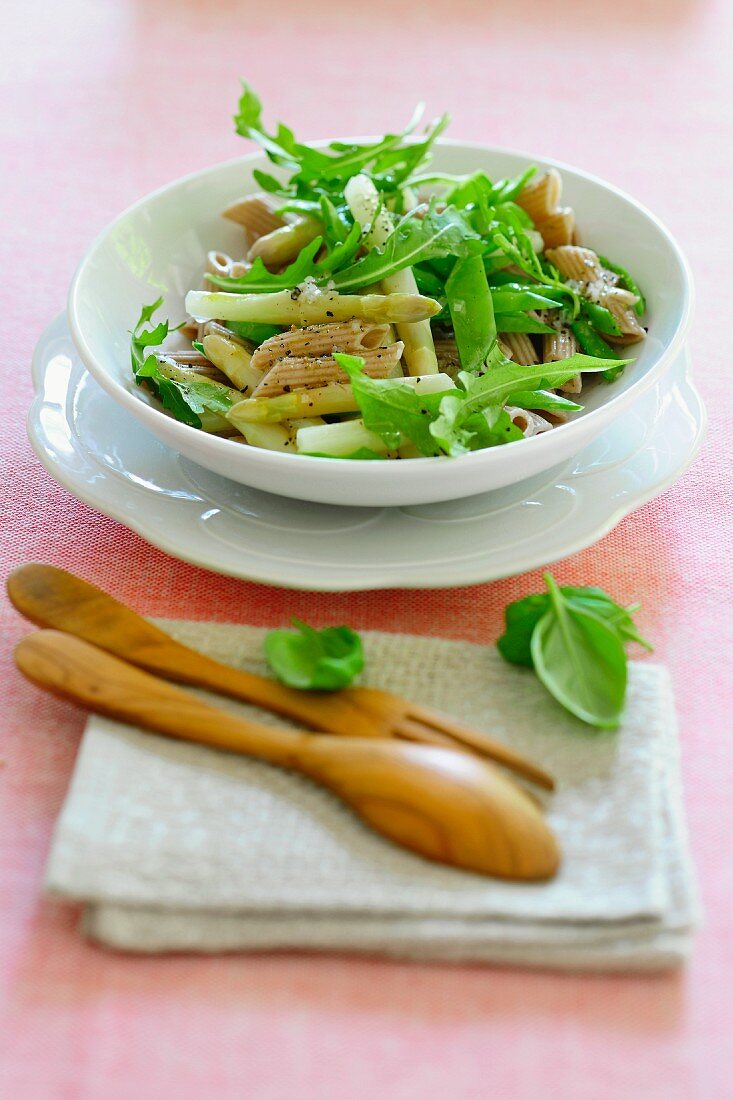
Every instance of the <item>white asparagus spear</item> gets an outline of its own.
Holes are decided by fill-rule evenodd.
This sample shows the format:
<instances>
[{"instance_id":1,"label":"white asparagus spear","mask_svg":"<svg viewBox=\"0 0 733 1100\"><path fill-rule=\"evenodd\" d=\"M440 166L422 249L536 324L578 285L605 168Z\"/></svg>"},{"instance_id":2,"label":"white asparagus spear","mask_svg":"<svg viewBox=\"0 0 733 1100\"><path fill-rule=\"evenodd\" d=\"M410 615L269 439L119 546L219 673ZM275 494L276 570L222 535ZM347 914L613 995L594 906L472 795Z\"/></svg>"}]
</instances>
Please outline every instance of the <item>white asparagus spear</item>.
<instances>
[{"instance_id":1,"label":"white asparagus spear","mask_svg":"<svg viewBox=\"0 0 733 1100\"><path fill-rule=\"evenodd\" d=\"M378 215L379 194L371 179L367 175L359 174L349 180L344 191L347 202L354 218L363 226L373 223L366 242L370 246L382 247L394 228L388 215L383 208ZM439 372L429 320L424 318L411 321L397 321L398 336L405 344L404 356L410 375L417 376ZM412 268L406 268L381 281L385 292L412 295L419 294Z\"/></svg>"},{"instance_id":2,"label":"white asparagus spear","mask_svg":"<svg viewBox=\"0 0 733 1100\"><path fill-rule=\"evenodd\" d=\"M286 325L294 324L302 326L355 319L361 319L378 323L411 322L429 318L440 311L440 305L432 299L416 294L394 294L343 295L327 290L320 291L309 285L307 290L297 293L289 290L259 294L240 294L224 292L191 291L186 295L185 307L188 313L202 321L216 319Z\"/></svg>"}]
</instances>

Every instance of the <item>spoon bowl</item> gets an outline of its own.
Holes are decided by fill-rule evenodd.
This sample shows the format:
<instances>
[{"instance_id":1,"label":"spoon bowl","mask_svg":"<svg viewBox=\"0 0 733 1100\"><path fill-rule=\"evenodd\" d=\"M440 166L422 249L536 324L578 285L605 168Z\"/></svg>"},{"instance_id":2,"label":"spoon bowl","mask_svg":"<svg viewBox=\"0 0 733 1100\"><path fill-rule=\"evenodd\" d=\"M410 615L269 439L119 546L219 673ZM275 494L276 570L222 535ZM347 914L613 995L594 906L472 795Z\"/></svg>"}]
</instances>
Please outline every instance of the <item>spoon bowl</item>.
<instances>
[{"instance_id":1,"label":"spoon bowl","mask_svg":"<svg viewBox=\"0 0 733 1100\"><path fill-rule=\"evenodd\" d=\"M247 754L304 774L337 794L368 825L388 839L427 858L465 870L510 879L533 881L552 877L560 862L557 842L536 802L524 790L485 760L447 748L369 739L344 739L261 726L213 706L77 638L54 631L40 631L22 640L15 649L15 662L20 671L35 684L101 714L165 735L228 751Z\"/></svg>"}]
</instances>

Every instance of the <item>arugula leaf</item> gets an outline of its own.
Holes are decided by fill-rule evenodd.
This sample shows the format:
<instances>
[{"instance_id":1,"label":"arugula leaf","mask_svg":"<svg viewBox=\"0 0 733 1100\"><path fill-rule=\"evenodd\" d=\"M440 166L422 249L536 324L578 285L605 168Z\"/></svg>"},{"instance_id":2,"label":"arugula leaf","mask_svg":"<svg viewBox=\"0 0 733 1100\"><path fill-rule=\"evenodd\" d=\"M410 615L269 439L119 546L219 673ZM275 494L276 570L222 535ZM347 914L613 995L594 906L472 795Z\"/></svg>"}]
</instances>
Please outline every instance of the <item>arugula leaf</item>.
<instances>
[{"instance_id":1,"label":"arugula leaf","mask_svg":"<svg viewBox=\"0 0 733 1100\"><path fill-rule=\"evenodd\" d=\"M134 376L138 386L146 383L153 393L176 419L196 428L203 427L202 414L207 412L224 415L233 404L230 387L204 379L180 381L169 378L161 369L155 354L148 354L147 349L161 344L171 330L168 321L159 322L154 328L146 330L142 327L150 320L163 301L162 297L144 308L131 334L131 363Z\"/></svg>"},{"instance_id":2,"label":"arugula leaf","mask_svg":"<svg viewBox=\"0 0 733 1100\"><path fill-rule=\"evenodd\" d=\"M483 246L479 236L458 210L449 207L439 213L433 208L421 218L412 213L402 217L385 243L383 249L373 248L365 257L334 275L333 284L339 292L346 293L382 280L398 271L422 261L451 256L461 258L481 251Z\"/></svg>"},{"instance_id":3,"label":"arugula leaf","mask_svg":"<svg viewBox=\"0 0 733 1100\"><path fill-rule=\"evenodd\" d=\"M291 621L298 630L274 630L265 635L264 650L266 658L277 678L290 687L301 690L322 691L335 691L347 687L362 670L364 666L363 648L359 635L346 626L334 627L317 630L296 618Z\"/></svg>"},{"instance_id":4,"label":"arugula leaf","mask_svg":"<svg viewBox=\"0 0 733 1100\"><path fill-rule=\"evenodd\" d=\"M207 275L207 281L216 287L234 293L268 293L273 291L294 288L308 277L314 277L318 270L315 259L322 245L322 237L318 236L301 250L297 258L280 273L270 272L265 266L261 258L257 257L249 270L239 277Z\"/></svg>"},{"instance_id":5,"label":"arugula leaf","mask_svg":"<svg viewBox=\"0 0 733 1100\"><path fill-rule=\"evenodd\" d=\"M513 406L530 410L554 412L574 412L581 411L583 406L559 394L543 390L521 390L511 393L508 397L506 403Z\"/></svg>"},{"instance_id":6,"label":"arugula leaf","mask_svg":"<svg viewBox=\"0 0 733 1100\"><path fill-rule=\"evenodd\" d=\"M464 370L471 372L477 370L483 365L496 337L492 300L482 259L479 255L458 260L445 285L445 291L452 321L461 364Z\"/></svg>"},{"instance_id":7,"label":"arugula leaf","mask_svg":"<svg viewBox=\"0 0 733 1100\"><path fill-rule=\"evenodd\" d=\"M561 361L527 366L508 360L495 346L489 356L485 373L475 376L461 371L458 377L467 392L465 403L466 413L478 411L492 404L504 404L512 392L535 388L552 389L557 388L580 372L596 372L604 370L608 365L606 360L578 354ZM617 360L618 365L626 365L630 360Z\"/></svg>"},{"instance_id":8,"label":"arugula leaf","mask_svg":"<svg viewBox=\"0 0 733 1100\"><path fill-rule=\"evenodd\" d=\"M453 457L473 451L503 444L524 438L523 434L500 404L488 406L479 411L466 413L466 395L449 394L440 401L439 414L430 425L430 432L446 454Z\"/></svg>"},{"instance_id":9,"label":"arugula leaf","mask_svg":"<svg viewBox=\"0 0 733 1100\"><path fill-rule=\"evenodd\" d=\"M397 449L405 438L413 442L424 456L435 456L438 452L437 443L430 433L430 421L434 415L435 399L443 394L421 396L411 387L399 379L372 379L363 373L364 360L359 357L336 352L333 357L347 373L366 428L378 435L392 451Z\"/></svg>"},{"instance_id":10,"label":"arugula leaf","mask_svg":"<svg viewBox=\"0 0 733 1100\"><path fill-rule=\"evenodd\" d=\"M531 653L535 671L539 679L559 703L586 723L604 729L614 729L618 727L623 709L627 679L627 664L624 646L615 630L595 614L565 600L552 575L546 573L545 578L550 593L551 607L537 624L532 634Z\"/></svg>"},{"instance_id":11,"label":"arugula leaf","mask_svg":"<svg viewBox=\"0 0 733 1100\"><path fill-rule=\"evenodd\" d=\"M406 143L405 139L416 129L421 113L419 109L407 127L399 133L386 135L376 142L354 143L332 142L327 151L297 142L290 128L279 124L275 132L269 134L263 123L261 102L252 89L244 81L237 112L234 118L236 133L257 142L272 162L291 170L292 176L285 186L261 173L256 177L267 190L306 199L343 190L343 184L352 176L369 167L379 189L394 190L404 182L428 156L432 144L448 124L449 118L445 115L430 125L422 141Z\"/></svg>"}]
</instances>

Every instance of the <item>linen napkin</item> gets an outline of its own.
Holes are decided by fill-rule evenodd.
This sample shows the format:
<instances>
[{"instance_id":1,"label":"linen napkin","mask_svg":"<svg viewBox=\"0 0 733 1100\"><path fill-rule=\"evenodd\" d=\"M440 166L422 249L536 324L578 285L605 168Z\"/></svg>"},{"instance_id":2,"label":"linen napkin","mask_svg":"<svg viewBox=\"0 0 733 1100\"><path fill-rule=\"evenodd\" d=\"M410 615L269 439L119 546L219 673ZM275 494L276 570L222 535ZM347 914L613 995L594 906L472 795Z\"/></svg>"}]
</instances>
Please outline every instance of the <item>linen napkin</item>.
<instances>
[{"instance_id":1,"label":"linen napkin","mask_svg":"<svg viewBox=\"0 0 733 1100\"><path fill-rule=\"evenodd\" d=\"M473 961L583 969L658 969L679 965L688 956L697 907L681 803L677 738L672 692L666 671L656 664L631 662L626 717L619 732L592 732L554 703L530 671L506 665L492 647L383 633L365 633L366 683L422 701L487 731L541 762L557 778L557 791L547 799L547 815L564 851L561 871L549 884L508 883L430 863L385 841L365 827L337 798L308 780L257 761L163 738L93 716L87 726L70 789L56 828L46 875L49 892L84 903L82 929L89 938L113 947L138 952L254 950L292 948L375 953L422 960ZM263 674L262 630L231 625L159 621L175 638L213 657ZM286 728L287 721L217 697L217 705Z\"/></svg>"}]
</instances>

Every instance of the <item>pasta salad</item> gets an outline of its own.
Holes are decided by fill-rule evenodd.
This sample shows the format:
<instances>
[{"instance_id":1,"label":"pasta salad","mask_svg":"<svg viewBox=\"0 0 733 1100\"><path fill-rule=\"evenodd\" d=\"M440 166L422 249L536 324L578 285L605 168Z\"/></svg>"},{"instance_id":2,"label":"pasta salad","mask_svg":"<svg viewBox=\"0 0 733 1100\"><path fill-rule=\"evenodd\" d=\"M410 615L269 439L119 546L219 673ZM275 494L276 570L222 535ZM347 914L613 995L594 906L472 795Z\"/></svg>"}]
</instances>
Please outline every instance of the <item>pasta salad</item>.
<instances>
[{"instance_id":1,"label":"pasta salad","mask_svg":"<svg viewBox=\"0 0 733 1100\"><path fill-rule=\"evenodd\" d=\"M404 130L367 143L335 142L322 148L300 143L283 123L268 132L257 95L244 84L235 119L237 133L259 144L279 174L253 170L258 191L235 200L221 214L242 231L236 256L213 250L208 254L203 286L186 294L187 320L174 331L167 322L151 323L160 301L144 308L132 335L132 366L136 381L150 390L169 414L196 428L251 446L327 458L380 460L459 455L520 440L552 429L583 408L578 399L588 375L611 383L632 360L623 357L625 347L645 338L643 295L628 271L580 242L573 209L563 205L560 172L530 168L514 179L492 180L484 170L461 176L428 171L432 146L449 121L445 116L418 132L419 116Z\"/></svg>"}]
</instances>

